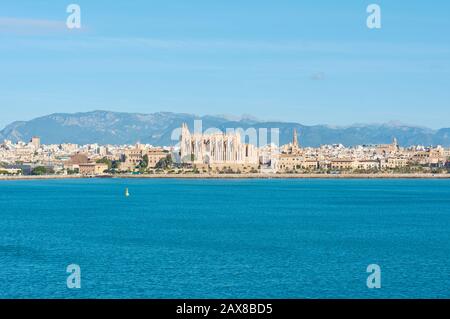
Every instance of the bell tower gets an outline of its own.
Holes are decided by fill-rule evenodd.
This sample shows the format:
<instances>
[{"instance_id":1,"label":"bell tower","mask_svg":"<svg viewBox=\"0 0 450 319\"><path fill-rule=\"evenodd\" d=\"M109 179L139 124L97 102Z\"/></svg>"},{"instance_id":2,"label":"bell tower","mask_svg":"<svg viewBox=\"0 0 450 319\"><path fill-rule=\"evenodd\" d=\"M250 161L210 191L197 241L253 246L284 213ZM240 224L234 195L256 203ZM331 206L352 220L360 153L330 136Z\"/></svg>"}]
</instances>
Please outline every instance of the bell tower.
<instances>
[{"instance_id":1,"label":"bell tower","mask_svg":"<svg viewBox=\"0 0 450 319\"><path fill-rule=\"evenodd\" d=\"M299 148L299 144L298 139L297 129L294 129L293 136L293 147L297 149Z\"/></svg>"}]
</instances>

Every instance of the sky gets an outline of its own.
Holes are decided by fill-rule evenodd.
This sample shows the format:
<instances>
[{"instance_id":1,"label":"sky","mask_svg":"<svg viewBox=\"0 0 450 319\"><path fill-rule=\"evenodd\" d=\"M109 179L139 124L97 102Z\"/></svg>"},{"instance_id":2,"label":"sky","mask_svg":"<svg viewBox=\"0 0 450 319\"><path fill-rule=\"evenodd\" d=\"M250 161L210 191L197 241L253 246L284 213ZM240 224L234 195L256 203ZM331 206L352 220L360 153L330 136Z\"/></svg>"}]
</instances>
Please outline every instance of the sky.
<instances>
[{"instance_id":1,"label":"sky","mask_svg":"<svg viewBox=\"0 0 450 319\"><path fill-rule=\"evenodd\" d=\"M0 8L0 129L13 121L26 120L56 112L82 112L96 110L149 113L161 111L191 113L201 115L229 114L234 115L250 114L262 120L294 121L304 124L350 125L356 123L378 123L394 121L433 128L450 127L450 2L446 0L425 1L333 0L285 1L243 0L163 0L159 1L121 0L1 0ZM67 5L77 3L81 9L81 29L66 28ZM377 3L381 9L381 29L369 29L366 24L368 4Z\"/></svg>"}]
</instances>

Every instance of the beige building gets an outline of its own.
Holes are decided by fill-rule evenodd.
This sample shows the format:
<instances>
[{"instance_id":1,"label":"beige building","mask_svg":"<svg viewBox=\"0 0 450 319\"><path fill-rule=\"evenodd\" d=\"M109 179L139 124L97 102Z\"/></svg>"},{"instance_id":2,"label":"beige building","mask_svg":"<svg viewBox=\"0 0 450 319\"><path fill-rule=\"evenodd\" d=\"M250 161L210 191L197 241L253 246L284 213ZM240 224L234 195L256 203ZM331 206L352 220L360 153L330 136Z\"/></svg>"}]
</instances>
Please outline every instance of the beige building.
<instances>
[{"instance_id":1,"label":"beige building","mask_svg":"<svg viewBox=\"0 0 450 319\"><path fill-rule=\"evenodd\" d=\"M120 166L120 169L124 171L129 171L127 170L133 171L144 159L146 154L148 158L148 163L147 168L155 168L157 163L162 159L167 157L170 153L167 152L160 148L146 148L138 143L134 148L126 150L123 155L123 161Z\"/></svg>"},{"instance_id":2,"label":"beige building","mask_svg":"<svg viewBox=\"0 0 450 319\"><path fill-rule=\"evenodd\" d=\"M124 171L133 170L142 162L144 149L140 144L138 144L133 148L129 149L124 152L123 157L123 161L120 165L120 169Z\"/></svg>"},{"instance_id":3,"label":"beige building","mask_svg":"<svg viewBox=\"0 0 450 319\"><path fill-rule=\"evenodd\" d=\"M439 146L440 147L433 148L429 150L430 154L430 163L428 164L437 165L445 165L447 158L445 151L445 149Z\"/></svg>"},{"instance_id":4,"label":"beige building","mask_svg":"<svg viewBox=\"0 0 450 319\"><path fill-rule=\"evenodd\" d=\"M158 163L160 160L165 158L171 154L167 152L166 152L162 149L150 149L148 150L147 150L146 154L148 157L148 168L155 168Z\"/></svg>"},{"instance_id":5,"label":"beige building","mask_svg":"<svg viewBox=\"0 0 450 319\"><path fill-rule=\"evenodd\" d=\"M68 170L75 170L80 168L79 164L87 164L91 161L89 161L89 157L85 154L81 153L77 153L77 154L71 156L69 160L65 162L64 163L64 168Z\"/></svg>"},{"instance_id":6,"label":"beige building","mask_svg":"<svg viewBox=\"0 0 450 319\"><path fill-rule=\"evenodd\" d=\"M301 164L303 160L301 156L293 154L287 154L283 153L279 155L278 162L278 170L283 171L292 171L301 168Z\"/></svg>"},{"instance_id":7,"label":"beige building","mask_svg":"<svg viewBox=\"0 0 450 319\"><path fill-rule=\"evenodd\" d=\"M302 163L302 168L311 170L315 170L319 168L319 161L315 159L310 159L306 158Z\"/></svg>"},{"instance_id":8,"label":"beige building","mask_svg":"<svg viewBox=\"0 0 450 319\"><path fill-rule=\"evenodd\" d=\"M381 169L392 169L406 167L408 164L408 159L404 158L388 158L381 161L380 164Z\"/></svg>"},{"instance_id":9,"label":"beige building","mask_svg":"<svg viewBox=\"0 0 450 319\"><path fill-rule=\"evenodd\" d=\"M355 168L355 161L354 161L350 159L335 159L330 161L330 167L331 169L340 170L350 170Z\"/></svg>"},{"instance_id":10,"label":"beige building","mask_svg":"<svg viewBox=\"0 0 450 319\"><path fill-rule=\"evenodd\" d=\"M280 154L278 162L278 171L292 171L301 169L308 170L315 170L319 168L319 160L312 158L305 158L301 156L297 155L289 154Z\"/></svg>"},{"instance_id":11,"label":"beige building","mask_svg":"<svg viewBox=\"0 0 450 319\"><path fill-rule=\"evenodd\" d=\"M30 145L31 144L33 145L35 149L39 149L41 145L41 141L39 137L35 136L33 136L30 141Z\"/></svg>"},{"instance_id":12,"label":"beige building","mask_svg":"<svg viewBox=\"0 0 450 319\"><path fill-rule=\"evenodd\" d=\"M107 169L108 171L108 165L104 163L82 163L84 164L79 164L79 173L82 175L88 176L92 176L104 174Z\"/></svg>"},{"instance_id":13,"label":"beige building","mask_svg":"<svg viewBox=\"0 0 450 319\"><path fill-rule=\"evenodd\" d=\"M447 161L447 157L443 148L442 147L438 147L436 148L419 151L414 152L411 157L411 161L417 164L422 165L445 165L446 161Z\"/></svg>"},{"instance_id":14,"label":"beige building","mask_svg":"<svg viewBox=\"0 0 450 319\"><path fill-rule=\"evenodd\" d=\"M380 161L376 160L359 160L354 162L354 168L362 170L376 170L380 169Z\"/></svg>"}]
</instances>

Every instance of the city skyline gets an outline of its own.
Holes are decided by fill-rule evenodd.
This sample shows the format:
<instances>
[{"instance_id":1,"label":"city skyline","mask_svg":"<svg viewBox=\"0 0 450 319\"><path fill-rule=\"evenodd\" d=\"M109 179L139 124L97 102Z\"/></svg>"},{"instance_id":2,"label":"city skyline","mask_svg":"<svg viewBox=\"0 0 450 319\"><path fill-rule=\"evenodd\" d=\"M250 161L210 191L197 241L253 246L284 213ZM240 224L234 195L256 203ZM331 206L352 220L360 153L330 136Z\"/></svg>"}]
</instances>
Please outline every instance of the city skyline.
<instances>
[{"instance_id":1,"label":"city skyline","mask_svg":"<svg viewBox=\"0 0 450 319\"><path fill-rule=\"evenodd\" d=\"M342 126L358 123L383 123L395 121L437 129L450 126L447 118L450 93L447 89L450 79L449 42L445 30L450 28L450 22L446 14L449 2L439 1L433 6L422 3L376 1L382 9L382 29L370 30L366 25L368 1L356 1L350 4L325 1L304 3L292 2L287 6L252 1L246 2L209 3L205 1L194 7L180 1L147 3L138 0L132 8L122 1L77 1L81 8L82 30L68 30L65 26L67 4L60 1L25 1L20 4L7 0L2 6L0 17L1 52L0 103L5 111L0 120L1 129L15 120L27 120L50 113L69 112L83 112L96 109L127 112L151 113L161 111L201 114L251 114L261 119L299 122L305 125L325 124Z\"/></svg>"},{"instance_id":2,"label":"city skyline","mask_svg":"<svg viewBox=\"0 0 450 319\"><path fill-rule=\"evenodd\" d=\"M91 144L81 145L70 143L47 145L43 144L38 136L33 136L28 143L20 142L16 143L6 140L0 145L0 176L12 177L25 175L96 176L108 176L134 174L167 174L172 177L181 174L205 174L209 176L219 176L223 174L235 174L246 177L250 174L296 174L303 177L309 174L354 174L359 177L363 174L402 174L435 173L441 176L448 176L450 165L450 149L439 146L435 147L417 146L401 147L395 136L389 144L366 145L347 147L341 144L325 145L318 147L301 147L296 128L292 132L292 139L288 144L268 143L261 145L253 144L252 138L258 139L256 131L249 133L249 141L242 140L241 132L237 131L230 132L212 131L204 132L190 131L187 124L183 123L179 132L177 146L156 147L152 145L138 143L134 145L107 145Z\"/></svg>"}]
</instances>

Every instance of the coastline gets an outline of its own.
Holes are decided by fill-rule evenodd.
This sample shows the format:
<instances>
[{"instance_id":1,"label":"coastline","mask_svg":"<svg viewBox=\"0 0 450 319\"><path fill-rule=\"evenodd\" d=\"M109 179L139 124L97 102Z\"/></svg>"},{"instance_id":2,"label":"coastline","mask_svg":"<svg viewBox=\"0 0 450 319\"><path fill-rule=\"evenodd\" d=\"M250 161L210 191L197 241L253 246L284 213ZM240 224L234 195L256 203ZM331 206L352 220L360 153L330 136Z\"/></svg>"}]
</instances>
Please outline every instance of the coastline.
<instances>
[{"instance_id":1,"label":"coastline","mask_svg":"<svg viewBox=\"0 0 450 319\"><path fill-rule=\"evenodd\" d=\"M258 173L256 174L147 174L137 175L95 176L67 175L52 175L30 176L0 176L0 181L15 181L38 180L54 180L77 179L99 179L103 178L126 179L130 178L131 179L450 179L450 174L262 174Z\"/></svg>"}]
</instances>

